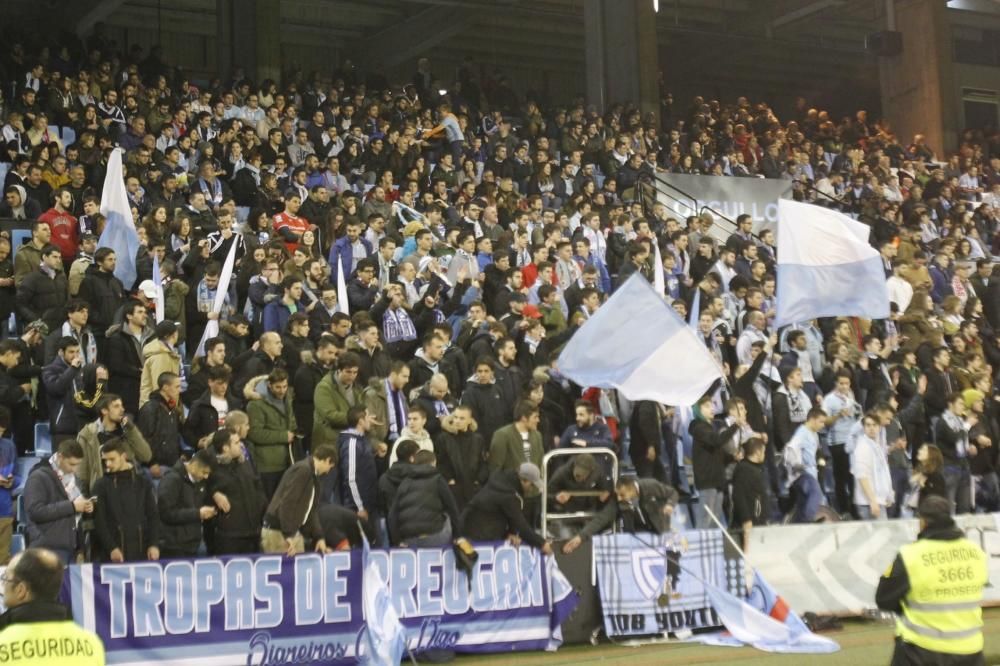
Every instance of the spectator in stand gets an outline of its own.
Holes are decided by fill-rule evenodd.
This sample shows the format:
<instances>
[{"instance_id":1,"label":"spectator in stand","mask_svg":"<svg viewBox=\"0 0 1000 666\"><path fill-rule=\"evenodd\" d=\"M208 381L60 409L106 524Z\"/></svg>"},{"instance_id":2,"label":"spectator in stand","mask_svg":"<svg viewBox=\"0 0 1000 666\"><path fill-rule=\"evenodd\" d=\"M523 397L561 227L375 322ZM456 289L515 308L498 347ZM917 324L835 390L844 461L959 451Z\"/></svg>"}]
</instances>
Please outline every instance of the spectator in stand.
<instances>
[{"instance_id":1,"label":"spectator in stand","mask_svg":"<svg viewBox=\"0 0 1000 666\"><path fill-rule=\"evenodd\" d=\"M388 528L391 542L394 546L410 548L447 546L452 542L453 534L461 534L458 508L447 482L437 468L435 452L422 450L413 455L413 464L406 466L404 473L388 515Z\"/></svg>"},{"instance_id":2,"label":"spectator in stand","mask_svg":"<svg viewBox=\"0 0 1000 666\"><path fill-rule=\"evenodd\" d=\"M60 188L53 193L53 206L37 219L49 225L50 231L51 243L60 249L62 256L64 269L68 274L70 266L75 259L78 248L78 222L72 211L74 203L72 194L68 189Z\"/></svg>"},{"instance_id":3,"label":"spectator in stand","mask_svg":"<svg viewBox=\"0 0 1000 666\"><path fill-rule=\"evenodd\" d=\"M208 491L220 509L215 519L211 555L250 554L260 552L260 528L267 505L267 499L261 482L246 456L239 432L226 428L219 429L213 436L211 447L216 456L217 463L209 480Z\"/></svg>"},{"instance_id":4,"label":"spectator in stand","mask_svg":"<svg viewBox=\"0 0 1000 666\"><path fill-rule=\"evenodd\" d=\"M745 551L749 546L752 527L766 525L768 521L768 508L770 504L764 463L766 455L766 444L763 439L756 437L743 442L742 457L734 469L732 481L732 518L731 525L742 533L742 545Z\"/></svg>"},{"instance_id":5,"label":"spectator in stand","mask_svg":"<svg viewBox=\"0 0 1000 666\"><path fill-rule=\"evenodd\" d=\"M94 497L94 538L97 561L110 562L121 562L159 559L159 519L152 485L145 475L135 469L128 457L126 444L119 438L107 440L101 447L100 454L107 473L95 483L92 490Z\"/></svg>"},{"instance_id":6,"label":"spectator in stand","mask_svg":"<svg viewBox=\"0 0 1000 666\"><path fill-rule=\"evenodd\" d=\"M182 427L182 435L188 446L201 449L208 446L215 431L224 425L226 419L230 413L241 408L243 403L230 392L231 374L227 366L215 366L208 371L208 389L192 403Z\"/></svg>"},{"instance_id":7,"label":"spectator in stand","mask_svg":"<svg viewBox=\"0 0 1000 666\"><path fill-rule=\"evenodd\" d=\"M89 304L81 299L73 298L66 304L66 321L46 337L44 351L44 361L49 364L56 356L56 346L61 338L67 336L73 337L77 341L80 348L80 354L85 364L98 363L96 342L92 333L87 325L89 317Z\"/></svg>"},{"instance_id":8,"label":"spectator in stand","mask_svg":"<svg viewBox=\"0 0 1000 666\"><path fill-rule=\"evenodd\" d=\"M439 455L438 467L448 483L460 509L464 509L468 503L487 482L489 478L488 454L483 436L477 432L477 425L469 406L459 406L449 415L441 419L441 432L437 435L436 448ZM398 454L401 443L397 447Z\"/></svg>"},{"instance_id":9,"label":"spectator in stand","mask_svg":"<svg viewBox=\"0 0 1000 666\"><path fill-rule=\"evenodd\" d=\"M357 385L357 379L360 362L356 354L347 351L339 356L336 366L336 371L328 374L316 386L314 397L313 442L331 442L338 438L340 431L348 427L348 413L351 408L364 404L363 388Z\"/></svg>"},{"instance_id":10,"label":"spectator in stand","mask_svg":"<svg viewBox=\"0 0 1000 666\"><path fill-rule=\"evenodd\" d=\"M593 403L585 400L577 400L574 406L575 416L575 423L571 425L563 432L559 444L560 448L579 447L602 447L614 449L615 447L608 425L597 418Z\"/></svg>"},{"instance_id":11,"label":"spectator in stand","mask_svg":"<svg viewBox=\"0 0 1000 666\"><path fill-rule=\"evenodd\" d=\"M164 373L170 372L180 377L182 373L182 361L181 356L176 347L179 336L179 326L174 322L165 320L157 324L154 330L155 339L147 343L143 349L144 362L140 378L139 402L140 408L148 401L151 394L156 389L159 377Z\"/></svg>"},{"instance_id":12,"label":"spectator in stand","mask_svg":"<svg viewBox=\"0 0 1000 666\"><path fill-rule=\"evenodd\" d=\"M854 447L851 453L851 472L855 482L854 493L854 502L862 520L886 520L888 516L888 508L894 503L894 495L887 457L879 442L880 423L877 416L867 415L862 419L863 434L855 440Z\"/></svg>"},{"instance_id":13,"label":"spectator in stand","mask_svg":"<svg viewBox=\"0 0 1000 666\"><path fill-rule=\"evenodd\" d=\"M813 523L824 497L819 482L819 467L825 464L822 458L818 458L819 444L818 433L825 427L826 414L821 408L812 408L808 412L804 421L784 448L784 463L789 484L788 490L794 501L792 521L798 523Z\"/></svg>"},{"instance_id":14,"label":"spectator in stand","mask_svg":"<svg viewBox=\"0 0 1000 666\"><path fill-rule=\"evenodd\" d=\"M62 258L59 250L55 245L47 244L41 249L41 262L34 267L32 272L26 274L18 286L16 299L18 319L24 322L42 320L50 330L55 330L62 324L68 292L66 277L62 271Z\"/></svg>"},{"instance_id":15,"label":"spectator in stand","mask_svg":"<svg viewBox=\"0 0 1000 666\"><path fill-rule=\"evenodd\" d=\"M723 508L724 492L727 484L726 473L727 459L733 452L729 445L733 437L737 435L746 423L746 409L738 397L727 406L727 414L736 416L723 428L714 424L714 402L712 396L705 396L696 403L693 409L693 417L689 426L689 432L692 438L692 458L695 488L698 489L700 514L696 525L702 529L709 529L714 523L711 516L720 521L724 519Z\"/></svg>"},{"instance_id":16,"label":"spectator in stand","mask_svg":"<svg viewBox=\"0 0 1000 666\"><path fill-rule=\"evenodd\" d=\"M366 434L370 427L370 417L365 407L360 404L349 408L347 415L347 428L338 434L338 477L339 503L349 509L356 512L370 541L376 542L376 528L379 518L377 511L377 487L378 481L373 450L367 438Z\"/></svg>"},{"instance_id":17,"label":"spectator in stand","mask_svg":"<svg viewBox=\"0 0 1000 666\"><path fill-rule=\"evenodd\" d=\"M82 494L75 475L83 459L83 452L79 443L73 440L64 440L58 447L55 453L48 459L39 461L29 474L24 491L25 512L28 520L27 530L29 543L34 547L47 548L55 553L64 564L75 562L76 554L80 543L78 529L81 514L91 514L94 509L93 502Z\"/></svg>"},{"instance_id":18,"label":"spectator in stand","mask_svg":"<svg viewBox=\"0 0 1000 666\"><path fill-rule=\"evenodd\" d=\"M83 459L76 474L81 491L89 494L94 482L104 474L100 456L100 447L113 437L124 441L129 459L138 463L148 464L152 457L152 451L139 429L126 414L121 396L106 392L96 406L98 417L94 422L86 424L78 433L76 439L82 447Z\"/></svg>"},{"instance_id":19,"label":"spectator in stand","mask_svg":"<svg viewBox=\"0 0 1000 666\"><path fill-rule=\"evenodd\" d=\"M535 496L544 491L538 467L531 463L523 463L515 470L494 470L487 484L468 504L460 517L464 537L474 541L504 541L510 539L541 549L544 554L552 554L551 545L535 531L525 517L525 497L530 494Z\"/></svg>"},{"instance_id":20,"label":"spectator in stand","mask_svg":"<svg viewBox=\"0 0 1000 666\"><path fill-rule=\"evenodd\" d=\"M38 269L39 265L43 263L44 251L46 247L50 245L51 237L51 229L45 222L36 220L31 227L31 241L15 249L14 258L14 272L15 286L19 291L25 277ZM35 215L31 215L26 219L34 219L38 217L40 210ZM7 200L9 204L12 195L8 189ZM61 273L63 268L60 260L58 269ZM23 187L19 195L23 197Z\"/></svg>"},{"instance_id":21,"label":"spectator in stand","mask_svg":"<svg viewBox=\"0 0 1000 666\"><path fill-rule=\"evenodd\" d=\"M120 327L109 331L106 356L109 374L108 390L121 396L128 413L137 414L139 410L139 397L144 361L143 350L153 337L154 332L147 327L148 311L142 303L136 300L128 300L123 309L124 320Z\"/></svg>"},{"instance_id":22,"label":"spectator in stand","mask_svg":"<svg viewBox=\"0 0 1000 666\"><path fill-rule=\"evenodd\" d=\"M181 430L183 418L183 407L180 402L181 380L177 374L168 371L160 374L157 379L157 390L149 395L149 399L140 410L136 419L136 425L149 445L153 455L149 461L149 470L153 479L159 480L165 471L175 465L181 457Z\"/></svg>"},{"instance_id":23,"label":"spectator in stand","mask_svg":"<svg viewBox=\"0 0 1000 666\"><path fill-rule=\"evenodd\" d=\"M106 353L106 333L114 322L115 314L124 302L127 291L133 285L124 286L114 273L118 258L113 249L102 247L96 251L94 264L88 268L80 287L79 297L91 305L89 322L96 339L99 354Z\"/></svg>"},{"instance_id":24,"label":"spectator in stand","mask_svg":"<svg viewBox=\"0 0 1000 666\"><path fill-rule=\"evenodd\" d=\"M319 444L313 451L310 456L294 464L287 470L267 508L261 532L261 547L263 553L278 553L292 556L305 552L305 537L314 541L314 550L321 553L330 552L325 540L319 517L320 498L319 479L331 472L337 459L337 450L332 444Z\"/></svg>"},{"instance_id":25,"label":"spectator in stand","mask_svg":"<svg viewBox=\"0 0 1000 666\"><path fill-rule=\"evenodd\" d=\"M974 507L973 503L969 457L977 454L977 447L969 441L969 427L965 419L967 412L965 401L961 393L953 393L947 397L945 410L937 420L934 429L934 440L943 455L944 465L942 472L945 480L949 499L954 507L956 513L970 513Z\"/></svg>"},{"instance_id":26,"label":"spectator in stand","mask_svg":"<svg viewBox=\"0 0 1000 666\"><path fill-rule=\"evenodd\" d=\"M279 367L265 377L256 378L249 383L246 394L248 398L247 413L250 420L248 439L253 450L252 456L261 479L266 497L272 498L284 473L295 460L293 454L297 427L289 387L288 373Z\"/></svg>"},{"instance_id":27,"label":"spectator in stand","mask_svg":"<svg viewBox=\"0 0 1000 666\"><path fill-rule=\"evenodd\" d=\"M0 565L6 565L11 556L11 548L15 510L13 494L14 489L20 487L23 480L18 472L17 465L17 451L14 443L8 436L10 430L11 420L10 410L0 405Z\"/></svg>"},{"instance_id":28,"label":"spectator in stand","mask_svg":"<svg viewBox=\"0 0 1000 666\"><path fill-rule=\"evenodd\" d=\"M50 414L50 432L54 445L66 439L73 439L78 431L77 414L74 397L80 386L82 380L80 371L83 365L79 344L75 338L67 336L58 341L56 358L42 370L42 381L45 386Z\"/></svg>"},{"instance_id":29,"label":"spectator in stand","mask_svg":"<svg viewBox=\"0 0 1000 666\"><path fill-rule=\"evenodd\" d=\"M188 460L181 460L165 473L157 489L157 503L159 515L160 556L166 559L181 557L194 557L199 554L203 540L202 524L214 518L218 512L217 507L211 504L207 491L206 481L211 476L215 456L208 450L199 450Z\"/></svg>"}]
</instances>

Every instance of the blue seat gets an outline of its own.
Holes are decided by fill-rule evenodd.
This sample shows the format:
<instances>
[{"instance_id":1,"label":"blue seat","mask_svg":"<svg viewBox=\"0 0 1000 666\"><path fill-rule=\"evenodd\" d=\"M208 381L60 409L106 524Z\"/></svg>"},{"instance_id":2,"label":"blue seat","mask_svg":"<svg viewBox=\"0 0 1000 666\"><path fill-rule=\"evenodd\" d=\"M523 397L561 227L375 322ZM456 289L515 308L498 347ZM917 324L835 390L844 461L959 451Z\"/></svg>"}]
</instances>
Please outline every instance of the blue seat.
<instances>
[{"instance_id":1,"label":"blue seat","mask_svg":"<svg viewBox=\"0 0 1000 666\"><path fill-rule=\"evenodd\" d=\"M27 530L27 519L24 499L23 495L18 495L15 501L15 506L16 526L15 533L24 534Z\"/></svg>"},{"instance_id":2,"label":"blue seat","mask_svg":"<svg viewBox=\"0 0 1000 666\"><path fill-rule=\"evenodd\" d=\"M48 422L40 422L35 424L35 443L34 452L36 456L48 456L52 454L52 441L51 437L50 426Z\"/></svg>"},{"instance_id":3,"label":"blue seat","mask_svg":"<svg viewBox=\"0 0 1000 666\"><path fill-rule=\"evenodd\" d=\"M28 475L35 465L44 458L32 456L26 456L18 458L15 464L15 474L19 480L18 485L12 489L13 494L17 495L23 492L24 487Z\"/></svg>"},{"instance_id":4,"label":"blue seat","mask_svg":"<svg viewBox=\"0 0 1000 666\"><path fill-rule=\"evenodd\" d=\"M64 147L72 145L76 142L77 137L74 129L70 127L61 127L61 136L63 143Z\"/></svg>"},{"instance_id":5,"label":"blue seat","mask_svg":"<svg viewBox=\"0 0 1000 666\"><path fill-rule=\"evenodd\" d=\"M11 538L10 555L13 556L25 550L26 545L25 540L25 536L22 534L13 534Z\"/></svg>"}]
</instances>

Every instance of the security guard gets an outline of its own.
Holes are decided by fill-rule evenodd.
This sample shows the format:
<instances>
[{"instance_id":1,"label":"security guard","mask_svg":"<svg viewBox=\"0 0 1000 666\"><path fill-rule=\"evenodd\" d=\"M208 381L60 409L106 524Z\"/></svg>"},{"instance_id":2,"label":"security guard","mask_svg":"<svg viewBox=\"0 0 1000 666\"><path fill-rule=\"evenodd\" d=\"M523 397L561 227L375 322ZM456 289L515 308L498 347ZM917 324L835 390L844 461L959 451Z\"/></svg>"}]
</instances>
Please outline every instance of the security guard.
<instances>
[{"instance_id":1,"label":"security guard","mask_svg":"<svg viewBox=\"0 0 1000 666\"><path fill-rule=\"evenodd\" d=\"M65 568L55 553L46 549L30 548L14 556L2 576L4 600L9 610L0 615L0 664L32 666L103 666L105 662L104 646L98 637L75 624L65 606L57 602Z\"/></svg>"},{"instance_id":2,"label":"security guard","mask_svg":"<svg viewBox=\"0 0 1000 666\"><path fill-rule=\"evenodd\" d=\"M974 666L984 664L981 601L983 588L988 582L987 557L983 550L965 538L963 532L957 528L950 514L951 503L943 497L933 496L923 501L918 510L921 530L915 543L903 546L887 573L880 578L876 594L878 608L897 613L896 642L892 665Z\"/></svg>"}]
</instances>

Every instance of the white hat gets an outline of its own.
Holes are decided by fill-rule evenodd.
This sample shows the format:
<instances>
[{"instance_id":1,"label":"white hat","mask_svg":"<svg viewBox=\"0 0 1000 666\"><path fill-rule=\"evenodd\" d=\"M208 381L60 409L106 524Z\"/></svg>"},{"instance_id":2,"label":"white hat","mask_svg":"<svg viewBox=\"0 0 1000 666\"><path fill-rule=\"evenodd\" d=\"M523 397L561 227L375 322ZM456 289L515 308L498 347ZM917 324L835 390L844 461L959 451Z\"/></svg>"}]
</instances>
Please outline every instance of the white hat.
<instances>
[{"instance_id":1,"label":"white hat","mask_svg":"<svg viewBox=\"0 0 1000 666\"><path fill-rule=\"evenodd\" d=\"M155 283L151 280L147 279L140 283L139 287L139 291L143 293L148 299L153 299L157 297L157 289Z\"/></svg>"}]
</instances>

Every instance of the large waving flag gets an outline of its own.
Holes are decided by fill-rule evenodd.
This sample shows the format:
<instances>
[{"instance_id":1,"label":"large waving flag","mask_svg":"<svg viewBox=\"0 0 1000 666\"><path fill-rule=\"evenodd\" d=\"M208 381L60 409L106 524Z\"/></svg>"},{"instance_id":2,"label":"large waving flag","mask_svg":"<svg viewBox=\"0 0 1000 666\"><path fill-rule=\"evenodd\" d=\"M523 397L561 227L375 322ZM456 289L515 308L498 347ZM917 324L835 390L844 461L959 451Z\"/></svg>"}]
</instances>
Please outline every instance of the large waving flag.
<instances>
[{"instance_id":1,"label":"large waving flag","mask_svg":"<svg viewBox=\"0 0 1000 666\"><path fill-rule=\"evenodd\" d=\"M363 571L362 609L366 628L364 646L365 653L359 658L359 663L378 666L399 664L407 648L407 642L405 630L391 601L388 588L388 584L373 561L369 560L369 542L364 538L362 559L364 564Z\"/></svg>"},{"instance_id":2,"label":"large waving flag","mask_svg":"<svg viewBox=\"0 0 1000 666\"><path fill-rule=\"evenodd\" d=\"M114 274L122 283L126 290L131 290L136 280L136 261L139 245L139 240L132 216L124 180L121 149L115 148L110 155L101 197L100 213L107 219L98 243L99 247L107 247L113 249L116 255L116 266Z\"/></svg>"},{"instance_id":3,"label":"large waving flag","mask_svg":"<svg viewBox=\"0 0 1000 666\"><path fill-rule=\"evenodd\" d=\"M687 325L642 276L636 273L589 319L571 339L558 359L557 366L560 372L581 386L618 389L629 400L651 400L670 405L689 405L697 401L722 375L721 369L704 345Z\"/></svg>"},{"instance_id":4,"label":"large waving flag","mask_svg":"<svg viewBox=\"0 0 1000 666\"><path fill-rule=\"evenodd\" d=\"M732 638L740 643L747 644L764 651L782 653L801 653L824 654L836 652L841 648L834 640L813 634L796 615L785 609L785 618L779 619L773 611L767 614L725 590L703 581L705 590L712 602L712 606ZM729 644L724 638L721 642L708 637L703 642Z\"/></svg>"},{"instance_id":5,"label":"large waving flag","mask_svg":"<svg viewBox=\"0 0 1000 666\"><path fill-rule=\"evenodd\" d=\"M870 227L841 213L821 207L782 199L778 203L777 274L777 302L776 327L820 317L843 316L856 316L874 319L889 317L889 303L884 272L880 255L868 242Z\"/></svg>"}]
</instances>

